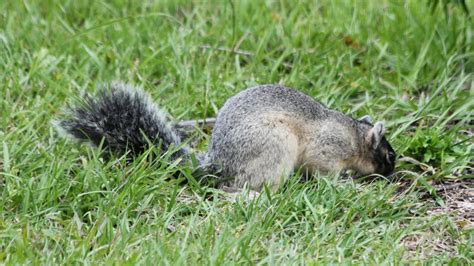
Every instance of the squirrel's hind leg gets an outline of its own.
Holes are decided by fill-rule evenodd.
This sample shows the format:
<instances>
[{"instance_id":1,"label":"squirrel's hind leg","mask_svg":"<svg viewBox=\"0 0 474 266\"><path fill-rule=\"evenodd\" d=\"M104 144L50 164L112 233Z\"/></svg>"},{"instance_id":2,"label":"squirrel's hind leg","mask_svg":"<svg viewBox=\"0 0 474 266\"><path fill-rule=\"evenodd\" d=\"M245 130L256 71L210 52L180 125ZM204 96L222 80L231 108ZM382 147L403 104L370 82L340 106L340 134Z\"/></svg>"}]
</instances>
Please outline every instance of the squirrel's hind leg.
<instances>
[{"instance_id":1,"label":"squirrel's hind leg","mask_svg":"<svg viewBox=\"0 0 474 266\"><path fill-rule=\"evenodd\" d=\"M252 190L260 191L263 188L264 184L268 185L274 192L282 183L286 182L289 177L297 166L299 154L298 147L298 140L295 136L286 132L281 132L276 136L272 136L271 139L267 139L266 146L257 157L251 158L241 164L238 173L235 177L234 182L235 187L244 187L246 182Z\"/></svg>"}]
</instances>

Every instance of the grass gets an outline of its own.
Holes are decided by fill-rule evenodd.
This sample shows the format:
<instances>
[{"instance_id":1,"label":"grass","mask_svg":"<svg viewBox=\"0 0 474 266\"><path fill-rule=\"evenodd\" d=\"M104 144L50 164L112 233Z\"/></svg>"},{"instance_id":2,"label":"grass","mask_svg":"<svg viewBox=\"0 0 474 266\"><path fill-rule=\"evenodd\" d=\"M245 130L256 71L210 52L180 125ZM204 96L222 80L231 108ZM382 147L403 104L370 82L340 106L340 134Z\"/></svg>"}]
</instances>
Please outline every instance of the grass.
<instances>
[{"instance_id":1,"label":"grass","mask_svg":"<svg viewBox=\"0 0 474 266\"><path fill-rule=\"evenodd\" d=\"M27 1L0 1L0 151L0 262L7 264L67 264L72 263L167 264L397 264L401 262L474 264L474 230L461 226L449 212L431 215L429 209L444 204L431 187L436 182L473 179L474 41L473 19L454 6L433 10L423 1L306 1L296 4L292 1ZM265 191L252 200L242 193L236 201L218 190L168 179L177 170L185 178L190 172L163 159L153 161L144 155L129 165L119 159L102 163L98 150L60 139L49 123L71 99L79 97L99 84L118 79L142 86L176 119L195 119L214 116L227 98L248 86L267 83L281 83L301 90L331 107L357 117L367 114L386 123L390 140L401 158L397 166L399 180L414 184L400 194L400 183L383 180L363 182L328 176L320 176L304 184L294 181L274 193ZM474 11L473 0L466 3Z\"/></svg>"}]
</instances>

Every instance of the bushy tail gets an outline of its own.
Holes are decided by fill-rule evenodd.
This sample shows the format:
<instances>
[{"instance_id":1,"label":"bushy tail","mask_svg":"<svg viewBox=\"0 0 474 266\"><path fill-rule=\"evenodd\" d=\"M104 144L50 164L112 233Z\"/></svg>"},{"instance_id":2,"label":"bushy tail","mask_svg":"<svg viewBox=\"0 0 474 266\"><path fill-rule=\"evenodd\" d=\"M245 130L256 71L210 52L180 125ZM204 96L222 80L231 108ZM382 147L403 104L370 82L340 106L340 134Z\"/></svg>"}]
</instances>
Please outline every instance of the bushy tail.
<instances>
[{"instance_id":1,"label":"bushy tail","mask_svg":"<svg viewBox=\"0 0 474 266\"><path fill-rule=\"evenodd\" d=\"M178 132L168 121L165 115L151 99L147 93L138 88L119 83L114 83L100 88L95 96L87 96L83 103L70 108L70 117L56 122L60 130L77 139L84 141L88 141L97 146L102 144L104 149L116 155L120 156L128 152L133 156L143 152L151 145L160 145L161 151L168 151L171 145L176 146L183 146ZM174 152L171 158L185 157L189 156L189 148L185 146Z\"/></svg>"}]
</instances>

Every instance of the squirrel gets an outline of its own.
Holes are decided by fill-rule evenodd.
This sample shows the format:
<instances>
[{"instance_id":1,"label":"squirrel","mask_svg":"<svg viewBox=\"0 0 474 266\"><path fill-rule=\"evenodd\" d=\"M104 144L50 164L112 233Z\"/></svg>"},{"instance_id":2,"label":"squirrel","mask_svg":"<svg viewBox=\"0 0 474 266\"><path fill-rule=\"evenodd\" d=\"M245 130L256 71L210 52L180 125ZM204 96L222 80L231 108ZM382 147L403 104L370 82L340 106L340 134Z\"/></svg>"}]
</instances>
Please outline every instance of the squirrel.
<instances>
[{"instance_id":1,"label":"squirrel","mask_svg":"<svg viewBox=\"0 0 474 266\"><path fill-rule=\"evenodd\" d=\"M100 88L94 96L87 96L83 104L70 107L69 112L70 116L56 121L58 128L63 132L76 139L89 142L119 156L126 154L131 157L141 154L151 145L159 146L161 152L167 151L171 147L176 147L176 151L170 156L171 160L179 159L183 162L198 161L193 165L210 174L215 174L224 181L218 184L242 189L246 183L253 190L260 191L265 184L274 189L287 180L294 171L299 170L311 174L317 171L321 173L339 172L343 170L354 170L359 175L378 174L388 176L393 172L396 158L395 152L385 137L385 128L383 122L372 124L369 116L365 116L360 119L354 119L338 111L330 109L312 98L296 90L279 85L262 85L248 88L229 98L218 112L207 152L194 152L191 147L182 142L178 126L170 121L167 116L152 100L150 95L141 89L122 83L112 83Z\"/></svg>"}]
</instances>

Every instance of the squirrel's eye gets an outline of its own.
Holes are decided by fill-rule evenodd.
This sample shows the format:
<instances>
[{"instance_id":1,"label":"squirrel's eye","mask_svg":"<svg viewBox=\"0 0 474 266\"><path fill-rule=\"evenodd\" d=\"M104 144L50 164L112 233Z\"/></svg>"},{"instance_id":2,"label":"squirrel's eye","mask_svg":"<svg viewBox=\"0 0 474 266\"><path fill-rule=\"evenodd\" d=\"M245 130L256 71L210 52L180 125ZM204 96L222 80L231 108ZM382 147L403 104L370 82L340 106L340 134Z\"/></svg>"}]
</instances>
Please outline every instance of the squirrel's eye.
<instances>
[{"instance_id":1,"label":"squirrel's eye","mask_svg":"<svg viewBox=\"0 0 474 266\"><path fill-rule=\"evenodd\" d=\"M393 152L389 152L387 155L388 161L391 162L395 160L395 154Z\"/></svg>"}]
</instances>

